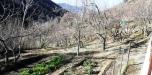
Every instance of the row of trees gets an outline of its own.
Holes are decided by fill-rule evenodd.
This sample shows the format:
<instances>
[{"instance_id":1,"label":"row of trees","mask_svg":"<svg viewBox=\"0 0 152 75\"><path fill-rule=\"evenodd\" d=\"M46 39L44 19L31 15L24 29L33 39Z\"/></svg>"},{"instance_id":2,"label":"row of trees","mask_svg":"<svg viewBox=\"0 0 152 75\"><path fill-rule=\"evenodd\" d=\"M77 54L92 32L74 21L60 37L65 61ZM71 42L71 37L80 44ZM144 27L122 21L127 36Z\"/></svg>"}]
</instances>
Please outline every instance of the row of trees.
<instances>
[{"instance_id":1,"label":"row of trees","mask_svg":"<svg viewBox=\"0 0 152 75\"><path fill-rule=\"evenodd\" d=\"M131 37L134 33L141 32L142 32L142 36L143 34L145 38L146 37L150 35L151 31L150 29L152 28L150 26L151 22L151 1L147 2L147 4L146 1L142 3L138 3L141 5L131 5L129 9L122 4L123 5L120 5L119 9L115 9L115 8L111 10L100 11L100 8L94 3L90 3L85 5L84 7L84 11L85 11L83 15L81 15L82 19L81 22L81 27L86 26L84 25L89 26L86 28L82 28L86 30L88 28L91 30L91 28L93 32L90 32L98 35L96 36L99 37L100 40L103 45L103 50L107 49L106 48L106 45L107 39L113 39L113 41L123 41L124 39L131 38L130 35ZM89 6L93 7L94 10L90 10ZM141 23L142 22L144 23ZM135 25L132 25L133 24Z\"/></svg>"}]
</instances>

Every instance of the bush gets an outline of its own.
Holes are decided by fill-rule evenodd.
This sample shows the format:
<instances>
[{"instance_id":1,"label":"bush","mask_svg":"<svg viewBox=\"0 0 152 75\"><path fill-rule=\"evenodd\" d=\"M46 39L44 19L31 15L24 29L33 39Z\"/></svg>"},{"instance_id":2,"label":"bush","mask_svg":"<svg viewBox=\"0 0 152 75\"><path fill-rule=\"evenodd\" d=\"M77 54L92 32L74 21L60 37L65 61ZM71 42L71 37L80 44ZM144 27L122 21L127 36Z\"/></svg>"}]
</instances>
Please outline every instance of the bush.
<instances>
[{"instance_id":1,"label":"bush","mask_svg":"<svg viewBox=\"0 0 152 75\"><path fill-rule=\"evenodd\" d=\"M83 65L85 69L85 73L89 75L91 75L92 71L93 71L93 67L94 63L90 60L85 60L87 61L84 61Z\"/></svg>"},{"instance_id":2,"label":"bush","mask_svg":"<svg viewBox=\"0 0 152 75\"><path fill-rule=\"evenodd\" d=\"M57 68L58 67L60 67L58 66L62 64L62 57L60 56L56 56L54 57L48 62L43 63L35 65L32 69L24 69L18 74L21 75L45 75L43 74L50 72L48 71L53 70Z\"/></svg>"}]
</instances>

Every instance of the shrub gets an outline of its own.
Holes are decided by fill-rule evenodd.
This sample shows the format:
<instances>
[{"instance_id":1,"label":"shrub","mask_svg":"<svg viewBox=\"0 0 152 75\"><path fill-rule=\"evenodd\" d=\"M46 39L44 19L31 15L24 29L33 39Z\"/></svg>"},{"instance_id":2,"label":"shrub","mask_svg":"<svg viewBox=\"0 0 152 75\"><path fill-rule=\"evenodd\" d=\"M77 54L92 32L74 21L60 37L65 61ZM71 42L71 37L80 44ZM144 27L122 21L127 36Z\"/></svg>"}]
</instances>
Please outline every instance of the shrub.
<instances>
[{"instance_id":1,"label":"shrub","mask_svg":"<svg viewBox=\"0 0 152 75\"><path fill-rule=\"evenodd\" d=\"M93 71L93 67L94 63L90 60L85 60L87 61L84 61L83 65L85 69L85 73L89 75L91 75L92 71Z\"/></svg>"}]
</instances>

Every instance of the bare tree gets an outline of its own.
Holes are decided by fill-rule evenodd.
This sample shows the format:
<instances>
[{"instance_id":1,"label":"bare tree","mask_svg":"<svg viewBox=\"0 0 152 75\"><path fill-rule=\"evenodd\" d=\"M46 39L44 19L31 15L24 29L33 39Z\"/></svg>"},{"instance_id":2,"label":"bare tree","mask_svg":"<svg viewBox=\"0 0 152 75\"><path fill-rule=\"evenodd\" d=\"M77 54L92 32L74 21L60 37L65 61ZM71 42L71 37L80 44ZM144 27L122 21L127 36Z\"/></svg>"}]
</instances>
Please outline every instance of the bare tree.
<instances>
[{"instance_id":1,"label":"bare tree","mask_svg":"<svg viewBox=\"0 0 152 75\"><path fill-rule=\"evenodd\" d=\"M97 14L96 16L95 14L90 17L90 25L96 30L96 34L98 35L100 39L103 44L103 49L105 52L106 46L107 34L108 28L110 21L109 23L110 19L108 19L107 14L104 12L101 13L97 5L93 3L90 4L92 5L96 8L98 13Z\"/></svg>"},{"instance_id":2,"label":"bare tree","mask_svg":"<svg viewBox=\"0 0 152 75\"><path fill-rule=\"evenodd\" d=\"M152 9L151 10L152 6L152 3L151 5L152 1L148 0L150 1L146 1L139 4L141 5L138 5L137 9L136 7L136 13L135 17L139 22L138 26L139 25L140 26L140 30L142 30L142 34L143 32L144 36L147 36L152 32L149 30L150 26L149 24L151 24L152 15L151 17L152 13L151 15Z\"/></svg>"},{"instance_id":3,"label":"bare tree","mask_svg":"<svg viewBox=\"0 0 152 75\"><path fill-rule=\"evenodd\" d=\"M26 8L24 11L23 9L24 13L24 14L21 21L19 13L20 14L22 11L20 9L22 8L20 7L19 6L17 10L13 3L12 4L8 4L7 6L6 1L4 1L0 3L0 4L3 9L2 8L3 12L0 16L1 21L0 22L0 46L2 46L1 50L1 54L5 56L5 60L6 66L9 60L9 56L12 55L9 53L12 53L14 61L15 62L19 59L20 55L20 50L21 46L22 38L28 36L32 34L32 31L30 34L28 30L26 32L24 29L24 22L27 10L28 10L29 5L30 3L31 5L31 0L29 4L27 3L27 5L28 6L23 5L23 7L25 6ZM16 18L13 18L14 17Z\"/></svg>"}]
</instances>

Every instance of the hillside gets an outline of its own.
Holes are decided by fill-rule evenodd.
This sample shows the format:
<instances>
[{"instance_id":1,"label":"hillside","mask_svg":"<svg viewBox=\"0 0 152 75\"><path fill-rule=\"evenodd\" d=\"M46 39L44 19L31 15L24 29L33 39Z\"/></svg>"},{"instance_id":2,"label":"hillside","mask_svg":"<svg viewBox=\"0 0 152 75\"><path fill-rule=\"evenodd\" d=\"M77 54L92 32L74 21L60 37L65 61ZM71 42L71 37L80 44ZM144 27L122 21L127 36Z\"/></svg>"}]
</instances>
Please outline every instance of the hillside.
<instances>
[{"instance_id":1,"label":"hillside","mask_svg":"<svg viewBox=\"0 0 152 75\"><path fill-rule=\"evenodd\" d=\"M26 17L25 17L26 19L24 20L28 21L32 21L30 20L36 21L45 20L57 17L63 16L64 13L67 12L64 8L63 10L62 7L61 7L50 0L30 0L32 1L31 3L27 1L30 1L28 0L0 0L0 17L1 21L7 19L7 16L18 17L16 16L23 17L24 11L25 13L25 8L27 7L28 9L26 13ZM29 4L29 7L28 5Z\"/></svg>"},{"instance_id":2,"label":"hillside","mask_svg":"<svg viewBox=\"0 0 152 75\"><path fill-rule=\"evenodd\" d=\"M146 7L149 6L150 0L125 0L127 1L112 8L108 10L111 11L112 15L115 17L120 18L124 18L132 20L135 18L139 18L140 17L141 19L141 16L144 17L142 16L146 17L144 15L148 14L146 12Z\"/></svg>"}]
</instances>

